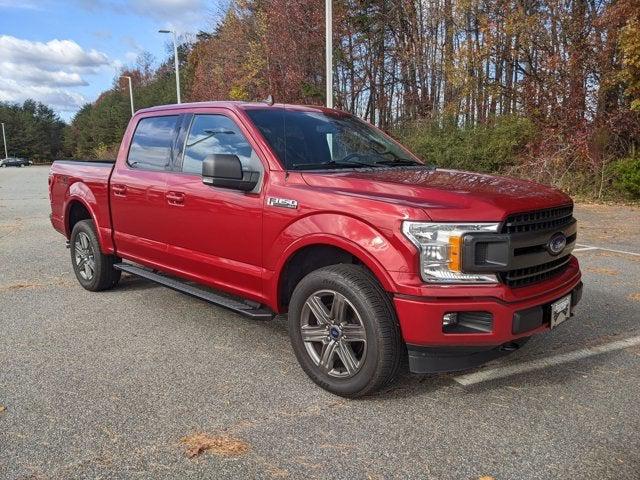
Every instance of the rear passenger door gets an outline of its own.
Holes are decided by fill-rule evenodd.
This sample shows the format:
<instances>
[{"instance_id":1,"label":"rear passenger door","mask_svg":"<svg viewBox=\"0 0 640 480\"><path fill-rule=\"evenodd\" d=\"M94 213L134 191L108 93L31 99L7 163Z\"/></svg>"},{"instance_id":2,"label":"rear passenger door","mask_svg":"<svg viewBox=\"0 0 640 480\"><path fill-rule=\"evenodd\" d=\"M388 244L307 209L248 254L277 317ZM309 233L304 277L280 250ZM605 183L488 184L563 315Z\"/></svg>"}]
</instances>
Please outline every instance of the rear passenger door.
<instances>
[{"instance_id":1,"label":"rear passenger door","mask_svg":"<svg viewBox=\"0 0 640 480\"><path fill-rule=\"evenodd\" d=\"M169 202L166 220L172 227L168 241L169 257L176 265L190 273L196 279L207 284L249 297L261 295L262 265L261 239L262 231L262 186L266 170L248 133L243 130L233 117L220 111L220 113L195 114L185 130L181 155L176 159L175 174L168 180L167 193L177 199L173 204ZM239 157L244 170L259 171L261 177L257 187L251 192L213 187L202 183L202 161L210 154L231 154Z\"/></svg>"},{"instance_id":2,"label":"rear passenger door","mask_svg":"<svg viewBox=\"0 0 640 480\"><path fill-rule=\"evenodd\" d=\"M126 160L117 162L110 181L110 201L115 242L118 254L123 257L147 265L161 267L166 264L167 240L172 227L166 223L167 206L166 189L175 149L176 137L181 119L181 115L170 115L166 115L146 117L139 120L132 138Z\"/></svg>"}]
</instances>

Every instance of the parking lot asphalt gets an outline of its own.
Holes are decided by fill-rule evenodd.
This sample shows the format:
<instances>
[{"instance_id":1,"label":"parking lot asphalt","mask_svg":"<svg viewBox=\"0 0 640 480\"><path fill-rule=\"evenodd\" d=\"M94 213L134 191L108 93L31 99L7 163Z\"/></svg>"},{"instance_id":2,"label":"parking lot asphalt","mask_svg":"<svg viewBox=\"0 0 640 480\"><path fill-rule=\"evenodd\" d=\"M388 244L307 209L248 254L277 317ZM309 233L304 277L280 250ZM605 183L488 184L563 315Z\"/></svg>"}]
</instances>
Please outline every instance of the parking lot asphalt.
<instances>
[{"instance_id":1,"label":"parking lot asphalt","mask_svg":"<svg viewBox=\"0 0 640 480\"><path fill-rule=\"evenodd\" d=\"M585 291L576 316L555 330L533 338L522 350L469 373L520 366L519 373L463 385L456 374L424 376L405 374L395 386L375 396L357 400L338 398L316 387L299 368L290 347L284 320L256 322L143 280L127 276L116 290L96 294L83 290L74 278L64 240L49 224L46 166L0 170L0 479L107 478L327 478L362 479L397 478L470 479L640 479L640 345L632 340L640 337L640 211L637 207L580 205L575 210L580 223L578 257L583 268ZM237 455L224 450L188 458L180 439L197 431L245 445ZM536 361L631 338L630 346L529 371L526 367Z\"/></svg>"}]
</instances>

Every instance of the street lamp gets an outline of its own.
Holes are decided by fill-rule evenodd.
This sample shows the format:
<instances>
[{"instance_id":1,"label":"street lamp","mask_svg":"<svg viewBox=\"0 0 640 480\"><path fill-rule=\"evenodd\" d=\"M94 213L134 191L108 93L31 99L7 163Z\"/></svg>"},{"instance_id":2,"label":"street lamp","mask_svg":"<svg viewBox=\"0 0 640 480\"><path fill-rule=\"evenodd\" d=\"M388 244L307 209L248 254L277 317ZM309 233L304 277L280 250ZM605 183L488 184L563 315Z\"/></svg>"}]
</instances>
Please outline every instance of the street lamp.
<instances>
[{"instance_id":1,"label":"street lamp","mask_svg":"<svg viewBox=\"0 0 640 480\"><path fill-rule=\"evenodd\" d=\"M132 80L130 76L122 75L121 78L126 78L128 79L129 93L130 98L131 114L133 116L135 112L134 107L133 95L132 88Z\"/></svg>"},{"instance_id":2,"label":"street lamp","mask_svg":"<svg viewBox=\"0 0 640 480\"><path fill-rule=\"evenodd\" d=\"M5 157L6 160L8 158L7 147L6 137L5 132L5 122L1 123L2 129L3 141L4 145Z\"/></svg>"},{"instance_id":3,"label":"street lamp","mask_svg":"<svg viewBox=\"0 0 640 480\"><path fill-rule=\"evenodd\" d=\"M332 0L326 0L325 17L325 21L326 39L325 43L326 53L326 106L329 108L333 108L333 68L332 35Z\"/></svg>"},{"instance_id":4,"label":"street lamp","mask_svg":"<svg viewBox=\"0 0 640 480\"><path fill-rule=\"evenodd\" d=\"M170 33L172 34L174 50L174 58L176 81L177 99L177 103L180 104L181 102L180 88L179 65L178 53L176 36L175 31L171 30L159 30L159 33Z\"/></svg>"}]
</instances>

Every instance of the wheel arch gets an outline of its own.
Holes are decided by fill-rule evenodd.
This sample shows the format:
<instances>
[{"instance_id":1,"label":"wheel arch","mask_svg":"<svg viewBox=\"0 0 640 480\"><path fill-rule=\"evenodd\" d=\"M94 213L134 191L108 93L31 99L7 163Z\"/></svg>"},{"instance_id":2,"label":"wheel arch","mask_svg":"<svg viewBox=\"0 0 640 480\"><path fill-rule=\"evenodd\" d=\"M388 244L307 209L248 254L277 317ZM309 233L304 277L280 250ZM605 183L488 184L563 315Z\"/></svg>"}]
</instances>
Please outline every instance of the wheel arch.
<instances>
[{"instance_id":1,"label":"wheel arch","mask_svg":"<svg viewBox=\"0 0 640 480\"><path fill-rule=\"evenodd\" d=\"M95 221L95 216L85 202L76 197L72 197L68 202L65 211L65 231L69 239L75 225L75 224L82 220L89 219Z\"/></svg>"},{"instance_id":2,"label":"wheel arch","mask_svg":"<svg viewBox=\"0 0 640 480\"><path fill-rule=\"evenodd\" d=\"M383 266L368 252L358 245L344 238L325 234L319 234L304 237L290 246L287 250L277 270L277 278L274 284L275 290L273 294L277 302L277 310L282 312L287 310L289 301L297 283L309 273L323 267L342 263L358 264L366 268L381 285L384 290L389 291L393 290L393 282Z\"/></svg>"},{"instance_id":3,"label":"wheel arch","mask_svg":"<svg viewBox=\"0 0 640 480\"><path fill-rule=\"evenodd\" d=\"M271 308L280 311L286 310L286 302L282 302L280 289L284 275L289 271L285 268L294 256L303 249L311 247L331 247L334 252L342 251L351 256L351 263L359 263L368 269L385 291L392 292L396 290L396 283L393 279L395 272L410 271L409 259L402 251L396 240L373 225L360 218L344 212L323 212L304 216L291 222L272 239L265 239L265 254L264 258L265 272L265 293L271 304ZM338 260L321 265L317 268L331 264L342 263ZM388 229L394 228L389 224ZM344 254L338 253L338 257Z\"/></svg>"},{"instance_id":4,"label":"wheel arch","mask_svg":"<svg viewBox=\"0 0 640 480\"><path fill-rule=\"evenodd\" d=\"M64 226L67 239L70 239L73 227L78 221L89 219L93 221L96 231L101 250L104 254L111 254L115 252L111 235L110 218L106 226L101 222L98 213L99 206L94 194L88 186L81 182L75 182L69 188L67 195L64 211Z\"/></svg>"}]
</instances>

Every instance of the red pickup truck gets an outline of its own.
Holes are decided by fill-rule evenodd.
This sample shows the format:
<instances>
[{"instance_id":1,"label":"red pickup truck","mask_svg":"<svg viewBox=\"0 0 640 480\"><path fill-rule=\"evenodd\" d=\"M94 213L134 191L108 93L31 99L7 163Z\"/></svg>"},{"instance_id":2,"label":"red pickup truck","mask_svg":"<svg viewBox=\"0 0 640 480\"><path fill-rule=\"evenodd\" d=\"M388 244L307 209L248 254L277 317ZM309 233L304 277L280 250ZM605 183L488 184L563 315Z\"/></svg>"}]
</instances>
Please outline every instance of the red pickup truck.
<instances>
[{"instance_id":1,"label":"red pickup truck","mask_svg":"<svg viewBox=\"0 0 640 480\"><path fill-rule=\"evenodd\" d=\"M578 262L571 252L577 239L572 199L557 190L524 180L432 168L382 132L348 113L317 107L231 102L215 102L164 106L138 111L129 123L115 162L56 161L49 175L52 226L68 239L73 267L80 285L95 292L116 286L123 270L261 321L287 312L291 344L301 366L314 382L335 394L352 397L368 394L391 383L407 358L410 371L418 373L452 371L473 367L518 349L530 336L547 331L571 316L583 289Z\"/></svg>"}]
</instances>

